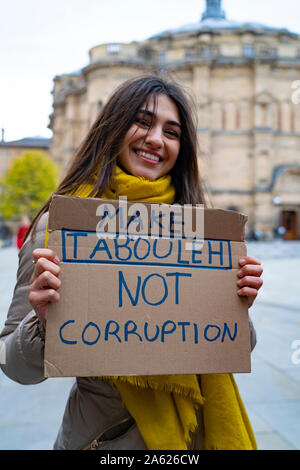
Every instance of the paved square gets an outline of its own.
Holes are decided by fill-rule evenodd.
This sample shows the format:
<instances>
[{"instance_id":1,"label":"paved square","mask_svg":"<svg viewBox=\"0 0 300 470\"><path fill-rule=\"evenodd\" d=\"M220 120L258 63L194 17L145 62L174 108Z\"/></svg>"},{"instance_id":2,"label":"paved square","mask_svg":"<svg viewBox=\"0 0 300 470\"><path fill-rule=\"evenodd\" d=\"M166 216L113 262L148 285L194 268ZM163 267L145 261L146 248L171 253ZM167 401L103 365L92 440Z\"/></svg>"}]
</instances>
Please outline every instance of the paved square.
<instances>
[{"instance_id":1,"label":"paved square","mask_svg":"<svg viewBox=\"0 0 300 470\"><path fill-rule=\"evenodd\" d=\"M259 449L291 450L300 449L300 364L294 363L292 358L295 351L292 347L293 342L300 339L300 291L299 284L300 262L300 242L288 242L277 241L264 243L248 242L248 253L262 260L264 269L264 286L255 304L249 312L256 328L258 341L255 349L252 354L252 373L234 375L254 429ZM25 386L13 382L0 371L0 450L29 449L52 449L56 434L61 421L68 394L74 379L49 379L37 385ZM0 249L0 329L2 330L13 292L18 264L18 254L15 248Z\"/></svg>"}]
</instances>

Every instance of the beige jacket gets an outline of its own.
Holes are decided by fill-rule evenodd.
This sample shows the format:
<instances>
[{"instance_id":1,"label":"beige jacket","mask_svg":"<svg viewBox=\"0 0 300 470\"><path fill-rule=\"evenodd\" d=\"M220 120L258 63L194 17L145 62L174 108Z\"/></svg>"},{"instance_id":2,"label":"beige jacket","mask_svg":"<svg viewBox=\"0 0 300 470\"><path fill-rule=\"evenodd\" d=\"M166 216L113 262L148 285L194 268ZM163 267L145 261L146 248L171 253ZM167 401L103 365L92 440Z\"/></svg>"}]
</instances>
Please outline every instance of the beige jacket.
<instances>
[{"instance_id":1,"label":"beige jacket","mask_svg":"<svg viewBox=\"0 0 300 470\"><path fill-rule=\"evenodd\" d=\"M128 412L122 405L118 390L106 382L91 378L77 378L71 390L57 438L54 444L54 449L77 450L90 448L100 450L143 450L147 449L139 430ZM19 265L15 289L4 328L0 335L0 339L5 342L6 352L6 364L1 364L2 371L11 379L21 384L35 384L45 380L43 359L45 334L44 329L28 300L30 281L33 272L32 253L34 249L44 247L47 214L44 214L39 223L34 241L29 240L24 244L19 253ZM201 412L198 417L199 427L192 439L191 449L201 449L203 432ZM256 335L251 321L250 320L251 344L252 350L256 343Z\"/></svg>"}]
</instances>

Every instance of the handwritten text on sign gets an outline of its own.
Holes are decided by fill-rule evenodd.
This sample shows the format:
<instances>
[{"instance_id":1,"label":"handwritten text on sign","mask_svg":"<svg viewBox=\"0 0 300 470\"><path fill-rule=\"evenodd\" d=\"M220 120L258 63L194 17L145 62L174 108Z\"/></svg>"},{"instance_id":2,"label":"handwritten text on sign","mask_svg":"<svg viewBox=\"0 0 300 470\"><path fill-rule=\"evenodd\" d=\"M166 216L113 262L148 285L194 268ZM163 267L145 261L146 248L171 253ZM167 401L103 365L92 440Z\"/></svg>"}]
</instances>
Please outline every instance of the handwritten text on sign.
<instances>
[{"instance_id":1,"label":"handwritten text on sign","mask_svg":"<svg viewBox=\"0 0 300 470\"><path fill-rule=\"evenodd\" d=\"M115 236L112 243L108 244L108 240L104 237L96 240L94 232L62 230L62 247L63 261L67 263L90 263L156 266L183 267L207 269L217 269L228 270L232 269L232 262L230 241L224 240L194 240L191 242L187 242L183 239L156 239L152 240L148 238L125 236L121 237ZM84 251L80 253L78 249L79 243L85 247ZM189 249L184 249L187 243Z\"/></svg>"},{"instance_id":2,"label":"handwritten text on sign","mask_svg":"<svg viewBox=\"0 0 300 470\"><path fill-rule=\"evenodd\" d=\"M66 263L120 265L124 265L124 269L117 270L117 292L112 297L116 299L116 307L136 307L142 303L154 307L161 305L168 300L175 305L180 305L181 301L180 293L187 287L184 283L193 277L193 269L232 270L231 246L229 241L219 240L193 240L185 250L187 241L180 239L155 239L150 241L147 237L125 236L108 239L104 236L96 239L95 232L62 230L62 261ZM91 346L99 342L107 342L126 343L130 341L151 343L156 342L165 343L166 339L172 336L182 343L187 341L197 345L199 341L212 342L218 341L222 343L226 340L235 341L239 329L237 323L224 322L220 324L203 324L185 321L174 321L169 319L155 324L145 321L140 323L131 319L122 322L119 317L100 324L92 321L86 323L81 332L76 331L75 320L70 319L61 325L59 331L59 338L66 345L76 345L79 341L86 345ZM137 273L135 285L128 283L126 266L146 266L154 271L142 276ZM163 267L177 268L177 270L162 273L161 269L155 269ZM178 268L185 269L178 272Z\"/></svg>"}]
</instances>

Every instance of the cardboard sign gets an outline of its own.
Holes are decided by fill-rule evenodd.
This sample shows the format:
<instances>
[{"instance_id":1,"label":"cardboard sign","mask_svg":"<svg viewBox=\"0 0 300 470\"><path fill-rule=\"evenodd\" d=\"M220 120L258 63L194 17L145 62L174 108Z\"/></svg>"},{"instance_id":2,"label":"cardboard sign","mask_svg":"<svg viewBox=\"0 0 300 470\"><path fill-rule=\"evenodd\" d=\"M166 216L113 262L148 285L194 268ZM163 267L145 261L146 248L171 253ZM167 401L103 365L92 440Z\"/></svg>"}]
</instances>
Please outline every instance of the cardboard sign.
<instances>
[{"instance_id":1,"label":"cardboard sign","mask_svg":"<svg viewBox=\"0 0 300 470\"><path fill-rule=\"evenodd\" d=\"M125 207L122 201L106 201L102 199L54 196L51 204L48 225L49 237L48 244L58 255L61 261L61 301L50 305L47 319L45 353L45 377L222 373L231 372L250 372L250 338L247 299L238 297L236 284L239 259L246 255L244 232L247 217L235 212L194 207L184 212L180 206L155 205L151 204L139 205L130 203Z\"/></svg>"}]
</instances>

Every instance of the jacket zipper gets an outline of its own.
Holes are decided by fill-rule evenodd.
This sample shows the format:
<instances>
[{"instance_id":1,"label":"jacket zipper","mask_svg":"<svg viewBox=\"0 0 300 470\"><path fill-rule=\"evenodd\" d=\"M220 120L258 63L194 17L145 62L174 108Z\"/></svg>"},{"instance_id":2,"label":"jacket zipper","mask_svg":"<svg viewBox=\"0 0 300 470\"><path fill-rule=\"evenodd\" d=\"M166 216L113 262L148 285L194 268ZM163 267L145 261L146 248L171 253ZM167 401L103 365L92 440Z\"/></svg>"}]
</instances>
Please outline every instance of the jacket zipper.
<instances>
[{"instance_id":1,"label":"jacket zipper","mask_svg":"<svg viewBox=\"0 0 300 470\"><path fill-rule=\"evenodd\" d=\"M130 420L132 418L128 417L130 418L126 418L110 426L109 426L102 431L100 435L99 435L94 439L88 445L82 448L84 449L81 450L89 450L93 445L94 444L98 446L101 441L101 437L108 431L119 425L124 423ZM93 450L97 450L95 449L90 449Z\"/></svg>"}]
</instances>

